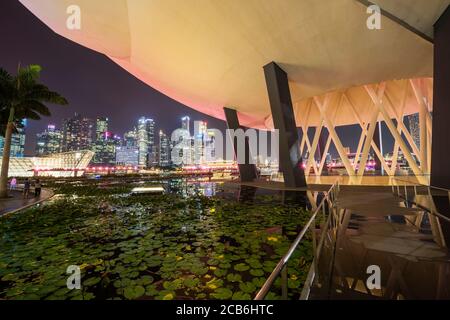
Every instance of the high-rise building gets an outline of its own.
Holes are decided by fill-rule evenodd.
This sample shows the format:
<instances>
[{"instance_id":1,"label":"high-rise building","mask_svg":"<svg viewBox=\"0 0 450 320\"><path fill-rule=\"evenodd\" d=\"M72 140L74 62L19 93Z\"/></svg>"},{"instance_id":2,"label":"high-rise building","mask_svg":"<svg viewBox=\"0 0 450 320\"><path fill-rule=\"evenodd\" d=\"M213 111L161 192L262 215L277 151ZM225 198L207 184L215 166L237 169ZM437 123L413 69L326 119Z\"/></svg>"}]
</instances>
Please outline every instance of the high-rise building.
<instances>
[{"instance_id":1,"label":"high-rise building","mask_svg":"<svg viewBox=\"0 0 450 320\"><path fill-rule=\"evenodd\" d=\"M62 142L62 136L63 136L61 131L56 129L55 125L50 124L44 132L37 134L36 147L36 155L41 156L53 154L61 152Z\"/></svg>"},{"instance_id":2,"label":"high-rise building","mask_svg":"<svg viewBox=\"0 0 450 320\"><path fill-rule=\"evenodd\" d=\"M190 132L190 117L188 116L186 116L181 119L182 121L182 126L181 128L188 131L190 133L188 134L192 134Z\"/></svg>"},{"instance_id":3,"label":"high-rise building","mask_svg":"<svg viewBox=\"0 0 450 320\"><path fill-rule=\"evenodd\" d=\"M13 157L20 158L24 157L25 144L26 134L26 130L27 122L25 118L23 121L22 119L22 125L21 127L17 127L17 132L12 134L11 141L11 145L10 156ZM4 143L4 137L0 137L0 156L3 155Z\"/></svg>"},{"instance_id":4,"label":"high-rise building","mask_svg":"<svg viewBox=\"0 0 450 320\"><path fill-rule=\"evenodd\" d=\"M91 149L95 154L92 161L93 164L112 165L116 164L116 153L117 141L112 138L106 138L103 140L98 140L93 144Z\"/></svg>"},{"instance_id":5,"label":"high-rise building","mask_svg":"<svg viewBox=\"0 0 450 320\"><path fill-rule=\"evenodd\" d=\"M139 166L139 148L136 146L120 146L116 147L116 163L117 165L128 166L132 166L134 167Z\"/></svg>"},{"instance_id":6,"label":"high-rise building","mask_svg":"<svg viewBox=\"0 0 450 320\"><path fill-rule=\"evenodd\" d=\"M207 123L203 121L195 121L194 126L194 163L197 165L201 165L205 163L206 161L206 154L205 150L207 137Z\"/></svg>"},{"instance_id":7,"label":"high-rise building","mask_svg":"<svg viewBox=\"0 0 450 320\"><path fill-rule=\"evenodd\" d=\"M419 114L417 113L408 116L409 128L412 138L418 148L420 148L420 131L419 118ZM418 156L420 155L415 155Z\"/></svg>"},{"instance_id":8,"label":"high-rise building","mask_svg":"<svg viewBox=\"0 0 450 320\"><path fill-rule=\"evenodd\" d=\"M217 161L216 157L215 142L216 138L214 130L207 130L206 136L205 147L205 161L208 163Z\"/></svg>"},{"instance_id":9,"label":"high-rise building","mask_svg":"<svg viewBox=\"0 0 450 320\"><path fill-rule=\"evenodd\" d=\"M95 128L93 120L82 116L76 113L75 113L74 117L67 119L63 120L63 139L62 148L64 152L68 151L89 150L94 139L94 132Z\"/></svg>"},{"instance_id":10,"label":"high-rise building","mask_svg":"<svg viewBox=\"0 0 450 320\"><path fill-rule=\"evenodd\" d=\"M187 115L181 119L181 129L186 130L188 134L181 136L176 140L171 141L171 163L182 166L191 165L194 163L194 140L190 133L190 119Z\"/></svg>"},{"instance_id":11,"label":"high-rise building","mask_svg":"<svg viewBox=\"0 0 450 320\"><path fill-rule=\"evenodd\" d=\"M171 143L169 137L161 130L159 134L159 166L164 167L170 166L171 162L170 160L171 150Z\"/></svg>"},{"instance_id":12,"label":"high-rise building","mask_svg":"<svg viewBox=\"0 0 450 320\"><path fill-rule=\"evenodd\" d=\"M135 129L129 131L124 134L124 146L131 147L137 147L138 145L138 132L136 128L133 128Z\"/></svg>"},{"instance_id":13,"label":"high-rise building","mask_svg":"<svg viewBox=\"0 0 450 320\"><path fill-rule=\"evenodd\" d=\"M92 146L92 150L95 154L92 162L93 164L112 165L116 164L116 148L122 144L120 137L116 135L114 135L108 130L109 126L109 119L105 117L100 117L96 119L96 139Z\"/></svg>"},{"instance_id":14,"label":"high-rise building","mask_svg":"<svg viewBox=\"0 0 450 320\"><path fill-rule=\"evenodd\" d=\"M104 140L105 133L108 132L109 123L109 119L105 117L98 117L96 120L96 140Z\"/></svg>"},{"instance_id":15,"label":"high-rise building","mask_svg":"<svg viewBox=\"0 0 450 320\"><path fill-rule=\"evenodd\" d=\"M155 125L154 120L143 117L141 117L138 122L138 137L139 159L139 167L150 167L155 165L156 160L155 139L154 135Z\"/></svg>"}]
</instances>

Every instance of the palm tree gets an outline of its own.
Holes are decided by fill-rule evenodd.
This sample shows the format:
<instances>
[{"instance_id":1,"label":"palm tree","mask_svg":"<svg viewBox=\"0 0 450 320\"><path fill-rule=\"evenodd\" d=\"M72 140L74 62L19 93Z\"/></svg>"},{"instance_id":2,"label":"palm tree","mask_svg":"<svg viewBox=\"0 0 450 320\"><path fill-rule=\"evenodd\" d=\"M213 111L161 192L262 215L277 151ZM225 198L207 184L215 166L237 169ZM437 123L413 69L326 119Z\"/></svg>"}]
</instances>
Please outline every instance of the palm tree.
<instances>
[{"instance_id":1,"label":"palm tree","mask_svg":"<svg viewBox=\"0 0 450 320\"><path fill-rule=\"evenodd\" d=\"M44 85L38 82L41 70L41 66L35 65L21 68L19 65L17 75L13 76L0 67L0 134L5 136L0 181L0 198L5 198L9 195L7 187L11 145L11 139L12 135L21 124L23 119L41 120L41 116L49 116L51 115L46 103L64 105L68 104L67 100L59 94L51 91Z\"/></svg>"}]
</instances>

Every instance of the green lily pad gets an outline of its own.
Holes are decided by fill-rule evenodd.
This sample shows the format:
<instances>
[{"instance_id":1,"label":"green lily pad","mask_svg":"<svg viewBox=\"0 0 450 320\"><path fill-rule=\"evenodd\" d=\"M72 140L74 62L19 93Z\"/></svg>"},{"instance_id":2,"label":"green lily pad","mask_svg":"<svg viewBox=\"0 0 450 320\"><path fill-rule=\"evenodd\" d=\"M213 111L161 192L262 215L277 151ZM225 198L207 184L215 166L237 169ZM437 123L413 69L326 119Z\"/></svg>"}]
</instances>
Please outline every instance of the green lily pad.
<instances>
[{"instance_id":1,"label":"green lily pad","mask_svg":"<svg viewBox=\"0 0 450 320\"><path fill-rule=\"evenodd\" d=\"M238 291L239 292L235 292L232 297L232 300L251 300L251 298L250 294L244 292Z\"/></svg>"},{"instance_id":2,"label":"green lily pad","mask_svg":"<svg viewBox=\"0 0 450 320\"><path fill-rule=\"evenodd\" d=\"M227 275L227 280L230 282L241 282L242 280L242 279L241 275L237 274L231 274L231 273Z\"/></svg>"},{"instance_id":3,"label":"green lily pad","mask_svg":"<svg viewBox=\"0 0 450 320\"><path fill-rule=\"evenodd\" d=\"M242 272L245 271L249 270L250 268L249 266L243 263L240 263L234 266L234 270Z\"/></svg>"},{"instance_id":4,"label":"green lily pad","mask_svg":"<svg viewBox=\"0 0 450 320\"><path fill-rule=\"evenodd\" d=\"M101 278L97 277L92 277L82 282L83 286L87 286L88 287L93 286L97 284L101 281Z\"/></svg>"},{"instance_id":5,"label":"green lily pad","mask_svg":"<svg viewBox=\"0 0 450 320\"><path fill-rule=\"evenodd\" d=\"M239 284L239 288L244 292L246 293L250 293L250 294L255 292L257 288L256 287L252 282L243 282Z\"/></svg>"},{"instance_id":6,"label":"green lily pad","mask_svg":"<svg viewBox=\"0 0 450 320\"><path fill-rule=\"evenodd\" d=\"M215 292L210 294L213 298L221 300L226 300L231 298L233 294L233 293L230 289L226 288L219 288L215 290Z\"/></svg>"},{"instance_id":7,"label":"green lily pad","mask_svg":"<svg viewBox=\"0 0 450 320\"><path fill-rule=\"evenodd\" d=\"M264 271L260 269L252 269L248 272L250 272L250 274L256 277L260 277L264 275Z\"/></svg>"},{"instance_id":8,"label":"green lily pad","mask_svg":"<svg viewBox=\"0 0 450 320\"><path fill-rule=\"evenodd\" d=\"M145 288L141 286L134 286L132 287L128 287L124 289L124 297L130 300L139 298L145 294Z\"/></svg>"},{"instance_id":9,"label":"green lily pad","mask_svg":"<svg viewBox=\"0 0 450 320\"><path fill-rule=\"evenodd\" d=\"M192 277L184 279L183 283L187 288L191 288L196 287L199 283L200 282L198 278L195 278Z\"/></svg>"},{"instance_id":10,"label":"green lily pad","mask_svg":"<svg viewBox=\"0 0 450 320\"><path fill-rule=\"evenodd\" d=\"M181 288L183 284L183 280L181 279L176 279L172 281L166 281L163 283L163 287L167 290L173 291Z\"/></svg>"}]
</instances>

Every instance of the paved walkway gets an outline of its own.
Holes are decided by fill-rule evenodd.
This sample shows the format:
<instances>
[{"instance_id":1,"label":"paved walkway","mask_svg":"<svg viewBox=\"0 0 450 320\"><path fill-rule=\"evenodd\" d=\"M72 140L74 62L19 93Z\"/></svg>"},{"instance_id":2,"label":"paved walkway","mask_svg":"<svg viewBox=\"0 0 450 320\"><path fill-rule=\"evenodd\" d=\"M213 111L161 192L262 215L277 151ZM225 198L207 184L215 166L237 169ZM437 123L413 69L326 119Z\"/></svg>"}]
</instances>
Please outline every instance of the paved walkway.
<instances>
[{"instance_id":1,"label":"paved walkway","mask_svg":"<svg viewBox=\"0 0 450 320\"><path fill-rule=\"evenodd\" d=\"M449 222L416 208L408 208L402 200L396 197L388 190L368 190L364 188L348 188L341 189L337 204L341 208L339 224L330 233L319 262L319 282L313 289L310 297L318 299L450 299L450 257L446 242L448 226ZM366 271L369 266L379 266L381 273L381 289L369 288L366 283L370 274Z\"/></svg>"},{"instance_id":2,"label":"paved walkway","mask_svg":"<svg viewBox=\"0 0 450 320\"><path fill-rule=\"evenodd\" d=\"M0 217L9 213L13 213L18 210L22 209L44 201L48 199L53 196L53 192L47 189L43 189L40 197L34 197L34 192L31 192L28 199L24 199L21 191L10 191L9 193L10 199L0 199Z\"/></svg>"}]
</instances>

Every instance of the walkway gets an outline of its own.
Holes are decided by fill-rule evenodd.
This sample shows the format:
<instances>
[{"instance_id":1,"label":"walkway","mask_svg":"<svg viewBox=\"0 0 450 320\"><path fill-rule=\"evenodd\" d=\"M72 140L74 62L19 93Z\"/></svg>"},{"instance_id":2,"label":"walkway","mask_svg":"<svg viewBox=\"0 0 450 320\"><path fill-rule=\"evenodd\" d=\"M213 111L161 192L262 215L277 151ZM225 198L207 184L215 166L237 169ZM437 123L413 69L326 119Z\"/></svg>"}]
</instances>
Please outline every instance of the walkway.
<instances>
[{"instance_id":1,"label":"walkway","mask_svg":"<svg viewBox=\"0 0 450 320\"><path fill-rule=\"evenodd\" d=\"M311 290L310 299L450 299L450 256L447 248L449 223L417 208L408 208L401 199L393 195L390 188L350 187L342 187L338 202L340 220L336 228L330 231L322 254L319 261L319 280ZM372 265L379 266L381 273L381 289L369 288L366 281L372 272L368 273L367 268ZM448 202L448 196L444 200Z\"/></svg>"},{"instance_id":2,"label":"walkway","mask_svg":"<svg viewBox=\"0 0 450 320\"><path fill-rule=\"evenodd\" d=\"M36 198L33 193L31 193L29 199L24 199L21 191L10 191L9 193L10 199L0 199L0 217L10 213L13 213L20 209L24 209L28 207L44 201L48 199L53 196L53 192L47 189L43 189L40 197Z\"/></svg>"}]
</instances>

